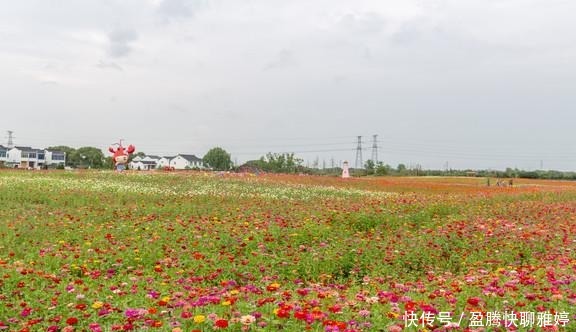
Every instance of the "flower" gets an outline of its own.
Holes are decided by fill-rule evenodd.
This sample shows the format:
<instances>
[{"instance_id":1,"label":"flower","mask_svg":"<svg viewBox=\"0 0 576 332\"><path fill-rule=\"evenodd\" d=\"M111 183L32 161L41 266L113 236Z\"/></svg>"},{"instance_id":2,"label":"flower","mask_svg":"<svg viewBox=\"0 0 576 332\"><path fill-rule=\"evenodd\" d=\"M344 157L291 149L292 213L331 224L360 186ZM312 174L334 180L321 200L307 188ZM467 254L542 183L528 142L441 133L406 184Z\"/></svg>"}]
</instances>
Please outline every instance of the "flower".
<instances>
[{"instance_id":1,"label":"flower","mask_svg":"<svg viewBox=\"0 0 576 332\"><path fill-rule=\"evenodd\" d=\"M125 316L130 319L137 319L141 318L146 315L148 311L146 309L136 308L129 308L125 310Z\"/></svg>"},{"instance_id":2,"label":"flower","mask_svg":"<svg viewBox=\"0 0 576 332\"><path fill-rule=\"evenodd\" d=\"M204 315L195 315L193 319L195 323L199 324L205 322L206 318Z\"/></svg>"},{"instance_id":3,"label":"flower","mask_svg":"<svg viewBox=\"0 0 576 332\"><path fill-rule=\"evenodd\" d=\"M70 325L74 325L78 323L78 319L75 317L71 317L66 320L66 324Z\"/></svg>"},{"instance_id":4,"label":"flower","mask_svg":"<svg viewBox=\"0 0 576 332\"><path fill-rule=\"evenodd\" d=\"M275 282L273 283L272 283L265 288L269 291L275 291L279 289L280 285L280 284Z\"/></svg>"},{"instance_id":5,"label":"flower","mask_svg":"<svg viewBox=\"0 0 576 332\"><path fill-rule=\"evenodd\" d=\"M368 310L365 309L361 310L358 312L361 317L365 317L369 316L371 312Z\"/></svg>"},{"instance_id":6,"label":"flower","mask_svg":"<svg viewBox=\"0 0 576 332\"><path fill-rule=\"evenodd\" d=\"M101 308L104 304L103 302L99 301L95 301L91 306L92 308L97 309Z\"/></svg>"},{"instance_id":7,"label":"flower","mask_svg":"<svg viewBox=\"0 0 576 332\"><path fill-rule=\"evenodd\" d=\"M90 323L89 326L90 331L93 332L102 332L102 330L99 324L97 323Z\"/></svg>"},{"instance_id":8,"label":"flower","mask_svg":"<svg viewBox=\"0 0 576 332\"><path fill-rule=\"evenodd\" d=\"M243 315L245 316L241 316L240 319L241 324L246 326L250 325L256 321L256 319L254 316L250 315Z\"/></svg>"},{"instance_id":9,"label":"flower","mask_svg":"<svg viewBox=\"0 0 576 332\"><path fill-rule=\"evenodd\" d=\"M227 328L228 326L228 321L224 319L219 319L215 321L214 326L216 328Z\"/></svg>"}]
</instances>

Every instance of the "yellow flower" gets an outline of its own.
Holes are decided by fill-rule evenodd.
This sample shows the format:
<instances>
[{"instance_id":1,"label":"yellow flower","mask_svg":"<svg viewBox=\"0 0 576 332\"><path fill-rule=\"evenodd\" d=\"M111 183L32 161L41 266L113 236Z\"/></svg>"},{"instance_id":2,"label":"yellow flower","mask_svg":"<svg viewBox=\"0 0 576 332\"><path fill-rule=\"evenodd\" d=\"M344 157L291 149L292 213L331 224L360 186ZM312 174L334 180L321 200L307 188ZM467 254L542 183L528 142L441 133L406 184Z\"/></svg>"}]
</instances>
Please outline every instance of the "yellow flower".
<instances>
[{"instance_id":1,"label":"yellow flower","mask_svg":"<svg viewBox=\"0 0 576 332\"><path fill-rule=\"evenodd\" d=\"M193 319L195 323L199 324L204 322L206 319L207 318L203 315L195 315Z\"/></svg>"},{"instance_id":2,"label":"yellow flower","mask_svg":"<svg viewBox=\"0 0 576 332\"><path fill-rule=\"evenodd\" d=\"M224 306L228 306L231 305L231 302L227 300L225 302L224 300L221 304Z\"/></svg>"},{"instance_id":3,"label":"yellow flower","mask_svg":"<svg viewBox=\"0 0 576 332\"><path fill-rule=\"evenodd\" d=\"M92 308L97 309L101 308L104 304L104 303L100 301L98 301L94 302L91 306Z\"/></svg>"}]
</instances>

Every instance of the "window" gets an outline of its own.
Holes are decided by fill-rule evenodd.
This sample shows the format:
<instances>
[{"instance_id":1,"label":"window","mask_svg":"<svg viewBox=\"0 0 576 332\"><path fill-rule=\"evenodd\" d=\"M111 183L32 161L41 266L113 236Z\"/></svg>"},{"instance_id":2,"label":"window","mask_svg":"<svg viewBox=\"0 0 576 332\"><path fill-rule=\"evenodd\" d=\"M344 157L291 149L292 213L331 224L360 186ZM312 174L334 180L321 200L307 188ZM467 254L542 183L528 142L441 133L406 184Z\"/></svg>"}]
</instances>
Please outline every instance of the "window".
<instances>
[{"instance_id":1,"label":"window","mask_svg":"<svg viewBox=\"0 0 576 332\"><path fill-rule=\"evenodd\" d=\"M39 153L38 152L37 157L39 160L44 160L45 158L45 154L43 153Z\"/></svg>"},{"instance_id":2,"label":"window","mask_svg":"<svg viewBox=\"0 0 576 332\"><path fill-rule=\"evenodd\" d=\"M62 154L53 154L52 159L52 160L57 161L63 161L65 160L65 156Z\"/></svg>"},{"instance_id":3,"label":"window","mask_svg":"<svg viewBox=\"0 0 576 332\"><path fill-rule=\"evenodd\" d=\"M0 158L6 158L6 151L0 151Z\"/></svg>"}]
</instances>

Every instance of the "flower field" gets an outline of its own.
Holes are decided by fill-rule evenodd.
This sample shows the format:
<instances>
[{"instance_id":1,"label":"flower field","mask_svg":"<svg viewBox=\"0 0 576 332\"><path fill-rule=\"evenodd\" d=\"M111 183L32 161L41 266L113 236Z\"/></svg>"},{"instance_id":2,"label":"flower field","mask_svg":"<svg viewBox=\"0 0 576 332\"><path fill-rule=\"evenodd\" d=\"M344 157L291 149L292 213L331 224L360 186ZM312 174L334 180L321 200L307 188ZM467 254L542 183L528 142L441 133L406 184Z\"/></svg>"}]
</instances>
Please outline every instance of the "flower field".
<instances>
[{"instance_id":1,"label":"flower field","mask_svg":"<svg viewBox=\"0 0 576 332\"><path fill-rule=\"evenodd\" d=\"M372 178L343 180L338 178L282 175L247 176L204 173L148 173L0 171L0 331L445 331L576 331L576 183L568 182L515 180L513 188L486 187L484 178Z\"/></svg>"}]
</instances>

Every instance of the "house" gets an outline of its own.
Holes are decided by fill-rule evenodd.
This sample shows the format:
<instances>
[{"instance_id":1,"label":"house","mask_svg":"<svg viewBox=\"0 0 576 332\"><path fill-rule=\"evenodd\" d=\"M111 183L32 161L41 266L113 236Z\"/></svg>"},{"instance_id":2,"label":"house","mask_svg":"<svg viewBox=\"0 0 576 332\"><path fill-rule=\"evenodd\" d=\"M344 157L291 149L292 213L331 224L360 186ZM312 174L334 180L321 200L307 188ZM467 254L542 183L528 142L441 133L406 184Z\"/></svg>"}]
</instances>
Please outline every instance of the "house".
<instances>
[{"instance_id":1,"label":"house","mask_svg":"<svg viewBox=\"0 0 576 332\"><path fill-rule=\"evenodd\" d=\"M1 145L0 146L0 167L4 167L6 164L7 158L8 148Z\"/></svg>"},{"instance_id":2,"label":"house","mask_svg":"<svg viewBox=\"0 0 576 332\"><path fill-rule=\"evenodd\" d=\"M61 151L49 149L47 149L46 151L45 149L46 155L46 165L49 166L63 166L65 165L66 157L66 153Z\"/></svg>"},{"instance_id":3,"label":"house","mask_svg":"<svg viewBox=\"0 0 576 332\"><path fill-rule=\"evenodd\" d=\"M0 167L4 166L5 162L6 162L7 156L8 148L4 147L5 146L0 145Z\"/></svg>"},{"instance_id":4,"label":"house","mask_svg":"<svg viewBox=\"0 0 576 332\"><path fill-rule=\"evenodd\" d=\"M151 155L146 155L144 156L138 156L134 157L130 163L130 169L137 170L150 170L154 169L159 168L158 163L161 158L159 156Z\"/></svg>"},{"instance_id":5,"label":"house","mask_svg":"<svg viewBox=\"0 0 576 332\"><path fill-rule=\"evenodd\" d=\"M197 157L194 155L180 154L175 157L171 159L169 164L170 168L179 169L204 168L202 159Z\"/></svg>"},{"instance_id":6,"label":"house","mask_svg":"<svg viewBox=\"0 0 576 332\"><path fill-rule=\"evenodd\" d=\"M16 146L9 150L8 149L7 158L7 164L13 167L18 168L35 168L44 166L45 162L45 154L44 150L35 149L31 147L23 146Z\"/></svg>"},{"instance_id":7,"label":"house","mask_svg":"<svg viewBox=\"0 0 576 332\"><path fill-rule=\"evenodd\" d=\"M147 161L151 161L158 162L161 158L161 157L154 155L147 155L145 156L144 156L142 160Z\"/></svg>"},{"instance_id":8,"label":"house","mask_svg":"<svg viewBox=\"0 0 576 332\"><path fill-rule=\"evenodd\" d=\"M162 169L169 168L170 166L170 159L171 161L174 157L165 156L160 158L157 163L157 168Z\"/></svg>"},{"instance_id":9,"label":"house","mask_svg":"<svg viewBox=\"0 0 576 332\"><path fill-rule=\"evenodd\" d=\"M151 161L142 160L138 161L134 161L130 162L130 169L137 170L152 170L157 168L157 164L155 161Z\"/></svg>"},{"instance_id":10,"label":"house","mask_svg":"<svg viewBox=\"0 0 576 332\"><path fill-rule=\"evenodd\" d=\"M65 153L60 151L37 149L30 147L20 146L16 146L8 150L7 149L5 164L11 167L18 168L41 168L56 165L64 165L65 161Z\"/></svg>"}]
</instances>

